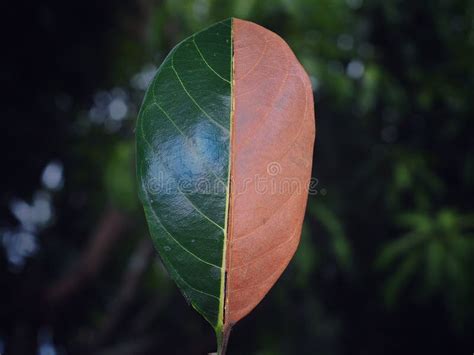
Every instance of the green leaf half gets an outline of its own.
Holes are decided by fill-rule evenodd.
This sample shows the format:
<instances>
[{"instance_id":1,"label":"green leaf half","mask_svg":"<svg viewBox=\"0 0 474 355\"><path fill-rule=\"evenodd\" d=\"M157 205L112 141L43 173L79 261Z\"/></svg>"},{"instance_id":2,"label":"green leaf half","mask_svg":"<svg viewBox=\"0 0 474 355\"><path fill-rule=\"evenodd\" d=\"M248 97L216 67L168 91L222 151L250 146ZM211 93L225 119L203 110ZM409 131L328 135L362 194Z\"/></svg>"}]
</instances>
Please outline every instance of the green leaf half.
<instances>
[{"instance_id":1,"label":"green leaf half","mask_svg":"<svg viewBox=\"0 0 474 355\"><path fill-rule=\"evenodd\" d=\"M232 98L232 42L231 19L227 19L189 37L175 47L161 65L145 96L139 115L136 131L137 143L137 172L139 183L139 192L154 243L169 273L193 307L206 318L218 333L222 327L224 297L226 228L229 182L229 160Z\"/></svg>"}]
</instances>

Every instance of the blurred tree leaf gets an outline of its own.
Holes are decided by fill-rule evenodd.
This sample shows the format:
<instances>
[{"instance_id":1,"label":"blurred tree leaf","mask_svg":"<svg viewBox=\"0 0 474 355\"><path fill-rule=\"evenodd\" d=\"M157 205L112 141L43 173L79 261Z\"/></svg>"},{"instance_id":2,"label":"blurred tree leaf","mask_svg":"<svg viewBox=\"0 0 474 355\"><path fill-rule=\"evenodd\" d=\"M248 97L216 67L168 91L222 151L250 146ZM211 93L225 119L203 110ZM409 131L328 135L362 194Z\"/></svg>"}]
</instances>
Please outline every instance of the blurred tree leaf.
<instances>
[{"instance_id":1,"label":"blurred tree leaf","mask_svg":"<svg viewBox=\"0 0 474 355\"><path fill-rule=\"evenodd\" d=\"M337 263L342 270L349 272L353 264L352 248L345 234L343 225L338 216L321 201L314 202L310 199L308 210L311 216L320 223L328 233L329 239L329 245L331 246L331 250Z\"/></svg>"},{"instance_id":2,"label":"blurred tree leaf","mask_svg":"<svg viewBox=\"0 0 474 355\"><path fill-rule=\"evenodd\" d=\"M375 262L377 269L385 271L392 270L385 285L385 297L387 304L392 305L396 303L398 296L408 283L417 277L422 281L417 286L419 293L429 296L442 295L448 298L459 298L470 291L470 286L467 282L466 273L472 266L471 256L474 249L474 238L471 233L472 225L474 219L470 214L464 215L450 209L442 209L435 216L422 212L404 213L398 219L398 224L409 232L396 240L388 243L382 249Z\"/></svg>"},{"instance_id":3,"label":"blurred tree leaf","mask_svg":"<svg viewBox=\"0 0 474 355\"><path fill-rule=\"evenodd\" d=\"M412 206L416 208L426 209L430 207L430 203L433 195L438 195L442 193L444 187L442 182L439 178L429 166L427 159L422 155L413 151L399 150L395 150L392 158L394 159L392 177L388 191L387 199L390 206L395 209L399 208L402 204L404 197L409 196Z\"/></svg>"}]
</instances>

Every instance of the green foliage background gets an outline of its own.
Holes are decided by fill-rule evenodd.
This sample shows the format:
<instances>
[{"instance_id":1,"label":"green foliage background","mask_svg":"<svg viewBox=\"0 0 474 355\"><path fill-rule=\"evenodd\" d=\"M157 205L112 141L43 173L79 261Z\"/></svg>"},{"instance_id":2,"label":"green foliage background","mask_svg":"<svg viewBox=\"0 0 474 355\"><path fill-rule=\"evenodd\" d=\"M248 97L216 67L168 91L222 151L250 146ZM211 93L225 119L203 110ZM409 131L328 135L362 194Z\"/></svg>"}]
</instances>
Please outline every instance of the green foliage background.
<instances>
[{"instance_id":1,"label":"green foliage background","mask_svg":"<svg viewBox=\"0 0 474 355\"><path fill-rule=\"evenodd\" d=\"M474 2L465 0L437 0L426 2L402 0L257 0L240 1L192 0L178 1L132 0L99 4L89 1L68 7L55 1L38 2L24 32L33 38L25 43L21 31L13 42L7 85L18 89L27 77L32 80L28 98L14 89L11 100L4 108L8 173L2 176L0 272L0 353L33 354L50 345L55 354L203 354L214 349L212 329L186 303L168 277L159 260L150 258L146 225L136 196L133 155L133 129L146 84L170 49L182 39L208 25L230 16L248 19L269 28L285 38L310 75L313 84L317 119L317 135L313 176L318 178L317 194L310 197L301 245L288 270L260 306L234 329L228 354L396 354L402 353L464 354L473 352L474 316L474 215L473 206L474 174L474 69ZM40 181L45 168L53 160L63 167L63 184L52 189ZM97 264L90 263L88 251L104 225L116 230L96 253ZM43 206L33 209L39 197L46 195L52 214L38 223ZM34 236L34 248L25 248L14 235L26 231ZM54 287L63 280L78 280L78 286L64 294ZM30 206L32 223L14 207L19 200ZM36 54L38 67L31 67L27 52ZM16 15L24 15L24 9L17 7Z\"/></svg>"}]
</instances>

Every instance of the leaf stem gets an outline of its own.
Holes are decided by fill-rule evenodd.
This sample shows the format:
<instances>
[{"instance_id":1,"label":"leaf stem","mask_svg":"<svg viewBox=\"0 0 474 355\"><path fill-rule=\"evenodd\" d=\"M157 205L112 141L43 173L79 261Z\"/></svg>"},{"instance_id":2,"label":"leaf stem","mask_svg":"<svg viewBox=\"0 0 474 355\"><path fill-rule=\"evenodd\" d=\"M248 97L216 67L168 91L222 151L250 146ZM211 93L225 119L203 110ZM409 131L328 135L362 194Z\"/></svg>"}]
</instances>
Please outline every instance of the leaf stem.
<instances>
[{"instance_id":1,"label":"leaf stem","mask_svg":"<svg viewBox=\"0 0 474 355\"><path fill-rule=\"evenodd\" d=\"M225 355L226 353L227 346L231 330L231 326L225 326L222 332L217 332L217 347L218 347L217 351L217 355Z\"/></svg>"}]
</instances>

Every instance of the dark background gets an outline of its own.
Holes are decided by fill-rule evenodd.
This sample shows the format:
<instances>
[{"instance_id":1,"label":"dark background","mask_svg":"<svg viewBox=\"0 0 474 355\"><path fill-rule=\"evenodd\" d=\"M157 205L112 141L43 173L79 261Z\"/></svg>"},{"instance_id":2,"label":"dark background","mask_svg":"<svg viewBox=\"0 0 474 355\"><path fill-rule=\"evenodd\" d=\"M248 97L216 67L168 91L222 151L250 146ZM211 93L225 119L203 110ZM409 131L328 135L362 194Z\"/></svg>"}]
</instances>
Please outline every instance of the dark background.
<instances>
[{"instance_id":1,"label":"dark background","mask_svg":"<svg viewBox=\"0 0 474 355\"><path fill-rule=\"evenodd\" d=\"M252 314L237 324L230 339L229 354L471 354L474 350L474 138L474 2L467 0L340 0L160 1L156 0L96 1L45 0L33 2L9 2L2 11L1 120L3 168L1 173L0 226L0 354L204 354L216 349L212 329L185 301L154 254L135 190L133 132L137 109L149 81L165 55L180 40L214 22L230 16L249 19L275 31L286 39L308 72L313 83L317 118L317 137L313 176L318 178L318 194L310 197L301 245L287 272Z\"/></svg>"}]
</instances>

